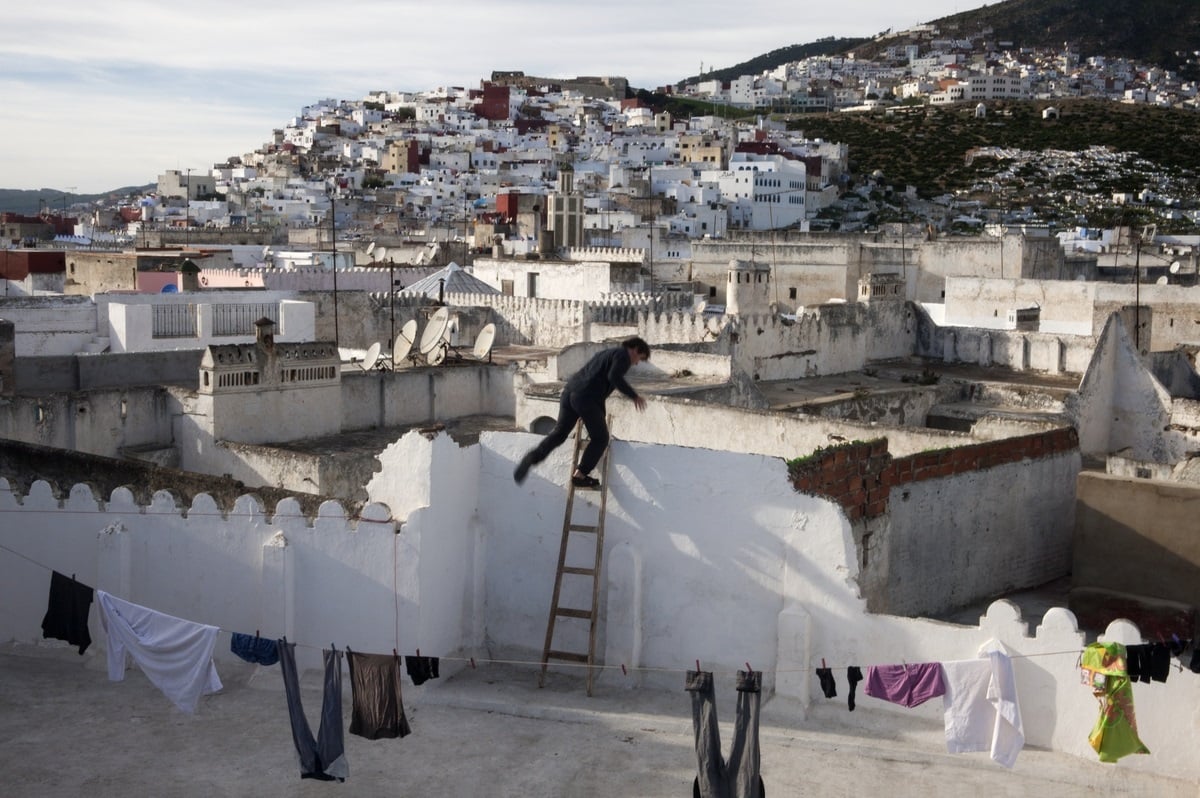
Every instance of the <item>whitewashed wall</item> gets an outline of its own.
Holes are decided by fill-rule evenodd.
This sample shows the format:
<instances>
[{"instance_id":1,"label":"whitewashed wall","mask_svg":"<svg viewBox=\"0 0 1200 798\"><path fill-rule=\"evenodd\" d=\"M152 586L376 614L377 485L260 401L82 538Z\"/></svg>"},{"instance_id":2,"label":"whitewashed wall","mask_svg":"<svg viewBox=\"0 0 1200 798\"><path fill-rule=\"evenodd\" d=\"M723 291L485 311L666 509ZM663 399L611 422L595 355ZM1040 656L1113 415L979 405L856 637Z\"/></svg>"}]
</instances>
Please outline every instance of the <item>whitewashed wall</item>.
<instances>
[{"instance_id":1,"label":"whitewashed wall","mask_svg":"<svg viewBox=\"0 0 1200 798\"><path fill-rule=\"evenodd\" d=\"M369 485L372 496L392 499L405 516L398 535L385 505L373 504L353 523L331 502L311 522L287 499L269 516L246 496L225 516L202 494L184 514L164 492L148 508L138 507L123 489L102 505L82 486L61 506L42 482L27 497L14 497L0 481L0 539L8 548L149 607L228 628L277 634L317 647L333 642L365 651L410 650L449 656L458 646L481 657L514 653L537 659L544 633L561 525L569 451L561 448L519 487L511 481L512 464L537 438L526 434L489 432L477 446L460 448L444 435L428 440L412 432L383 454L384 468ZM706 669L733 671L749 661L780 694L799 698L810 713L827 712L812 672L823 657L833 667L970 658L992 637L1022 656L1015 664L1028 743L1096 760L1086 740L1098 710L1075 665L1083 641L1068 610L1051 609L1033 637L1012 606L998 601L976 627L867 614L853 582L858 572L850 524L833 503L793 491L783 461L772 457L619 442L614 447L599 641L606 663L677 669L668 674L602 672L602 683L678 687L680 674L698 658ZM1199 780L1200 678L1175 672L1168 683L1135 686L1139 729L1154 755L1124 759L1120 766ZM49 575L45 570L0 550L0 640L37 641ZM860 695L858 712L839 723L862 723L864 735L940 721L938 701L910 710ZM1138 630L1119 622L1107 634L1126 643L1140 641ZM317 648L301 648L301 668L318 665Z\"/></svg>"},{"instance_id":2,"label":"whitewashed wall","mask_svg":"<svg viewBox=\"0 0 1200 798\"><path fill-rule=\"evenodd\" d=\"M519 297L529 297L529 274L537 274L535 289L537 298L568 300L599 300L605 294L614 290L608 263L570 263L558 261L495 259L476 259L472 269L473 274L499 291L503 289L503 281L511 281L513 295Z\"/></svg>"},{"instance_id":3,"label":"whitewashed wall","mask_svg":"<svg viewBox=\"0 0 1200 798\"><path fill-rule=\"evenodd\" d=\"M212 303L196 302L198 295L188 295L196 306L196 329L194 337L154 337L153 332L153 305L146 303L129 304L109 301L102 305L100 325L111 342L112 352L132 352L203 348L211 344L252 343L256 339L256 334L216 336L214 332L214 307ZM315 339L315 307L314 303L291 300L279 300L278 305L279 322L274 339L279 342L309 342ZM259 294L241 294L240 301L256 302Z\"/></svg>"},{"instance_id":4,"label":"whitewashed wall","mask_svg":"<svg viewBox=\"0 0 1200 798\"><path fill-rule=\"evenodd\" d=\"M79 352L97 333L97 308L88 297L11 297L0 301L0 317L14 323L15 356L22 357L65 355Z\"/></svg>"},{"instance_id":5,"label":"whitewashed wall","mask_svg":"<svg viewBox=\"0 0 1200 798\"><path fill-rule=\"evenodd\" d=\"M856 440L888 439L890 454L898 457L933 449L948 448L978 443L979 439L964 433L917 427L880 427L871 423L763 410L756 411L675 397L648 396L646 411L638 412L624 396L614 395L607 404L614 436L624 440L672 445L705 447L722 451L760 454L787 459L804 456L841 439ZM558 396L536 396L521 391L517 396L515 420L519 428L530 430L539 419L558 417ZM636 369L630 374L636 379Z\"/></svg>"}]
</instances>

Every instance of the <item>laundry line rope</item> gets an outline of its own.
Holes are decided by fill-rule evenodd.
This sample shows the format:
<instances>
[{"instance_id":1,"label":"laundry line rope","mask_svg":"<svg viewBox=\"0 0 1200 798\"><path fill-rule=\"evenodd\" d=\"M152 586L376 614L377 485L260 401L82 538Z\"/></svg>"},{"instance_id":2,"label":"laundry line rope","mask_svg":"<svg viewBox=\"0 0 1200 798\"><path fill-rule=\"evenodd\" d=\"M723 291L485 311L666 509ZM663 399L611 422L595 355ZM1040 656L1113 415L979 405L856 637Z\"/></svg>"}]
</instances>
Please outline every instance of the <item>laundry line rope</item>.
<instances>
[{"instance_id":1,"label":"laundry line rope","mask_svg":"<svg viewBox=\"0 0 1200 798\"><path fill-rule=\"evenodd\" d=\"M601 670L620 670L623 674L636 673L691 673L691 668L649 666L631 666L624 664L595 664L567 662L555 663L555 667L580 668L591 668ZM543 667L543 663L538 660L451 656L440 656L439 661L464 663L474 667L481 664ZM1082 648L1067 651L1045 652L1008 655L1013 659L1067 655L1079 656ZM0 548L50 572L56 571L53 567L32 558L1 543ZM807 673L815 668L778 668L761 673L788 674ZM313 644L288 640L297 647L314 650L325 650L333 645ZM396 644L394 651L399 650L399 607L398 590L393 589L396 596ZM719 675L735 675L739 670L715 670L710 672ZM247 632L216 626L219 630L230 634ZM831 669L850 667L846 666L827 666Z\"/></svg>"}]
</instances>

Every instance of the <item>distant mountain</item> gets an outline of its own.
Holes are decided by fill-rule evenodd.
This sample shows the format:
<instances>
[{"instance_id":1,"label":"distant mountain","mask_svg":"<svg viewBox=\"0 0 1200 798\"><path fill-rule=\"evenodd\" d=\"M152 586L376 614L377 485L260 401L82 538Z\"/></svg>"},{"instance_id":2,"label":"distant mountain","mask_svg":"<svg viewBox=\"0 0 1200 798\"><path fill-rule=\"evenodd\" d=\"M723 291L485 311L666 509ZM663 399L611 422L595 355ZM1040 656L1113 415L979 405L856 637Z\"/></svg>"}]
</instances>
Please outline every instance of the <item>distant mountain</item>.
<instances>
[{"instance_id":1,"label":"distant mountain","mask_svg":"<svg viewBox=\"0 0 1200 798\"><path fill-rule=\"evenodd\" d=\"M132 195L138 195L155 190L156 184L152 183L141 186L128 186L97 194L75 193L59 189L45 188L34 190L8 189L0 189L0 212L12 212L30 215L37 214L44 205L52 211L61 213L64 207L68 208L76 203L91 203L101 200L115 200Z\"/></svg>"},{"instance_id":2,"label":"distant mountain","mask_svg":"<svg viewBox=\"0 0 1200 798\"><path fill-rule=\"evenodd\" d=\"M852 49L870 40L858 38L837 38L832 37L805 44L793 45L778 49L727 68L707 70L703 75L692 76L679 81L678 85L693 84L701 81L714 80L729 81L746 74L757 74L784 64L811 57L841 53Z\"/></svg>"}]
</instances>

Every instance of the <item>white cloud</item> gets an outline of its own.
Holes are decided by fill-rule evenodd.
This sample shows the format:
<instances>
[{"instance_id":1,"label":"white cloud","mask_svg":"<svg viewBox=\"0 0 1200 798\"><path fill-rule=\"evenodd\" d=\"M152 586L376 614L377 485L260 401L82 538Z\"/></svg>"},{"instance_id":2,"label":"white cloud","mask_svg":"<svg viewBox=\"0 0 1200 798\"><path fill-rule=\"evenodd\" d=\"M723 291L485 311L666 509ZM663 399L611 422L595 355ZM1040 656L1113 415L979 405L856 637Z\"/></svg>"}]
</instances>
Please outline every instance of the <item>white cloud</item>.
<instances>
[{"instance_id":1,"label":"white cloud","mask_svg":"<svg viewBox=\"0 0 1200 798\"><path fill-rule=\"evenodd\" d=\"M374 89L417 90L447 85L475 86L494 69L517 69L544 76L621 75L637 87L661 86L697 72L700 64L724 68L777 48L830 36L865 36L956 12L952 0L923 0L902 6L876 0L790 7L771 0L746 0L734 5L713 0L651 2L575 0L449 0L439 3L348 0L335 4L305 0L251 3L216 0L187 7L144 0L127 0L117 6L65 0L54 4L24 4L8 11L0 34L0 73L4 74L4 115L0 117L0 184L7 188L77 185L85 192L150 181L166 168L204 166L256 147L307 103L326 97L357 98Z\"/></svg>"}]
</instances>

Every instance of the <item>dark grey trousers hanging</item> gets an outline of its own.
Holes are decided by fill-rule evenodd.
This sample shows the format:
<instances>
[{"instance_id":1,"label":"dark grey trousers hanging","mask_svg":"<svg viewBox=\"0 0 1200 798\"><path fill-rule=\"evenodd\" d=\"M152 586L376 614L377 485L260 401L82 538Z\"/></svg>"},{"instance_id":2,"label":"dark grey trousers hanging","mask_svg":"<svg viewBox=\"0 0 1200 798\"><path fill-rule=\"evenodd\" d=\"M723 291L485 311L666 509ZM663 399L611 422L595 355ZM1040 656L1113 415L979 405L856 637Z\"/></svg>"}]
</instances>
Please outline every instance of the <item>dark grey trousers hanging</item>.
<instances>
[{"instance_id":1,"label":"dark grey trousers hanging","mask_svg":"<svg viewBox=\"0 0 1200 798\"><path fill-rule=\"evenodd\" d=\"M693 798L765 798L765 788L760 774L759 713L761 685L761 672L739 671L737 675L737 700L733 739L728 760L722 757L713 683L712 672L688 671L685 689L691 693L698 765L698 774L693 786Z\"/></svg>"},{"instance_id":2,"label":"dark grey trousers hanging","mask_svg":"<svg viewBox=\"0 0 1200 798\"><path fill-rule=\"evenodd\" d=\"M318 735L315 740L303 709L294 655L294 645L281 638L278 642L279 661L284 684L293 739L299 758L302 778L344 781L348 775L348 763L345 757L342 706L341 652L334 650L323 650L325 671L321 719Z\"/></svg>"}]
</instances>

